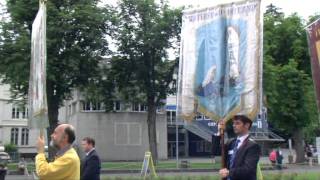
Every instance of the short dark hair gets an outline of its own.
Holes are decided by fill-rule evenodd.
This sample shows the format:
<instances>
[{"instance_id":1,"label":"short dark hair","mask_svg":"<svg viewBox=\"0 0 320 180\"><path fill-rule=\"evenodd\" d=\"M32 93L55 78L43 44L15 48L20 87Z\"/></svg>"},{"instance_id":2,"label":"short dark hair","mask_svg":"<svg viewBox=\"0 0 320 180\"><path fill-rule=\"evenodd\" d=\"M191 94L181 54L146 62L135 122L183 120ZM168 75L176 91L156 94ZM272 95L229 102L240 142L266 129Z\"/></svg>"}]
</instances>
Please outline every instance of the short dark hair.
<instances>
[{"instance_id":1,"label":"short dark hair","mask_svg":"<svg viewBox=\"0 0 320 180\"><path fill-rule=\"evenodd\" d=\"M234 120L239 120L243 122L245 124L249 124L249 130L251 128L252 124L252 120L246 116L244 115L235 115L233 119Z\"/></svg>"},{"instance_id":2,"label":"short dark hair","mask_svg":"<svg viewBox=\"0 0 320 180\"><path fill-rule=\"evenodd\" d=\"M89 145L90 143L94 148L95 146L95 140L93 138L89 137L86 137L82 139L84 140L82 141L86 141Z\"/></svg>"},{"instance_id":3,"label":"short dark hair","mask_svg":"<svg viewBox=\"0 0 320 180\"><path fill-rule=\"evenodd\" d=\"M75 138L75 132L73 128L69 126L68 126L64 129L64 133L68 135L68 143L71 144L74 142Z\"/></svg>"}]
</instances>

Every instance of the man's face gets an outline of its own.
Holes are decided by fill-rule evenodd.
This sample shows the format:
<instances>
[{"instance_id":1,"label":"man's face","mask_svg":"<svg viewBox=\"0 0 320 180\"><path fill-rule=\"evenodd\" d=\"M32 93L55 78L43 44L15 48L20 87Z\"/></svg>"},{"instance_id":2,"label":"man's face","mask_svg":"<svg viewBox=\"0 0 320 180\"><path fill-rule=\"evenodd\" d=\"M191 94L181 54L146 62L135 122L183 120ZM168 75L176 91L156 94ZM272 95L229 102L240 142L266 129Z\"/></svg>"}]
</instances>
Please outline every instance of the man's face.
<instances>
[{"instance_id":1,"label":"man's face","mask_svg":"<svg viewBox=\"0 0 320 180\"><path fill-rule=\"evenodd\" d=\"M250 127L249 123L244 123L239 119L234 119L233 122L233 129L235 134L238 135L243 135L247 133L248 133L249 129L249 125Z\"/></svg>"},{"instance_id":2,"label":"man's face","mask_svg":"<svg viewBox=\"0 0 320 180\"><path fill-rule=\"evenodd\" d=\"M64 131L64 129L60 126L58 126L54 131L51 136L51 145L52 145L57 148L60 149L61 145L62 145L66 138Z\"/></svg>"},{"instance_id":3,"label":"man's face","mask_svg":"<svg viewBox=\"0 0 320 180\"><path fill-rule=\"evenodd\" d=\"M92 149L92 145L87 143L88 142L84 140L84 142L83 140L81 144L83 149L86 153L88 152Z\"/></svg>"}]
</instances>

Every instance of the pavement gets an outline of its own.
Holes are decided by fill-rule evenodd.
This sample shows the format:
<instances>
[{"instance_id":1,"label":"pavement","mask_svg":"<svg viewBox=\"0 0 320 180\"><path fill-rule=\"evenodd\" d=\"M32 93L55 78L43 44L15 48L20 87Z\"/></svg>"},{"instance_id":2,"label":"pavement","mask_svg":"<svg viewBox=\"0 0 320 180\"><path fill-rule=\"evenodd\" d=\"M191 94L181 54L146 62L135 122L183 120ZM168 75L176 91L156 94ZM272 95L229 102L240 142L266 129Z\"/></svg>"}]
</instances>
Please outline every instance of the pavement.
<instances>
[{"instance_id":1,"label":"pavement","mask_svg":"<svg viewBox=\"0 0 320 180\"><path fill-rule=\"evenodd\" d=\"M263 174L280 174L293 173L297 173L316 172L320 172L320 165L309 166L307 165L295 165L287 164L284 166L288 167L286 169L278 170L263 170ZM212 171L208 170L204 171L199 171L191 172L179 170L181 171L176 171L169 172L171 171L165 172L157 172L158 177L159 176L200 176L217 175L218 172L213 170ZM140 177L140 172L129 172L125 173L116 174L118 173L108 174L101 174L101 177L110 177L108 178L117 177ZM26 176L28 175L7 175L5 179L8 180L35 180L32 175Z\"/></svg>"},{"instance_id":2,"label":"pavement","mask_svg":"<svg viewBox=\"0 0 320 180\"><path fill-rule=\"evenodd\" d=\"M166 169L160 170L157 171L158 176L200 176L215 175L218 173L218 169L192 169L189 168L185 169L174 169L170 170ZM304 164L296 165L298 164L284 164L285 168L281 170L271 169L262 169L263 174L267 174L269 173L274 174L295 173L316 172L320 172L320 165L311 166ZM140 170L130 171L119 171L105 170L101 170L101 177L140 177ZM35 180L32 174L28 176L26 175L7 175L5 179L8 180ZM185 158L183 159L179 159L179 161L183 160L187 160L191 162L212 162L210 163L218 162L220 158L216 158L216 161L211 158ZM263 157L259 159L261 164L270 164L268 157ZM165 161L169 161L175 162L175 159L170 159Z\"/></svg>"}]
</instances>

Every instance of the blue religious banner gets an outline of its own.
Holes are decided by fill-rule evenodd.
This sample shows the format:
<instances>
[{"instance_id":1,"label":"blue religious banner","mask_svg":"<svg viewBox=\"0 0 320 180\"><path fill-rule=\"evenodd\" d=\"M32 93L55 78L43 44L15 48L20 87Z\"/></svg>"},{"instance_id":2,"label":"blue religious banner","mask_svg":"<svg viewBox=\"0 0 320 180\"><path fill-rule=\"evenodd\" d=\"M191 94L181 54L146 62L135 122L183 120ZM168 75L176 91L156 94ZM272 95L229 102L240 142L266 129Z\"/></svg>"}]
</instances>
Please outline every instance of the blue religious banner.
<instances>
[{"instance_id":1,"label":"blue religious banner","mask_svg":"<svg viewBox=\"0 0 320 180\"><path fill-rule=\"evenodd\" d=\"M234 115L240 113L254 119L259 110L262 74L262 22L260 6L260 0L251 0L225 4L199 9L192 9L184 11L182 19L181 44L177 100L178 112L179 117L186 120L192 120L198 111L212 119L218 120L223 118L228 119Z\"/></svg>"}]
</instances>

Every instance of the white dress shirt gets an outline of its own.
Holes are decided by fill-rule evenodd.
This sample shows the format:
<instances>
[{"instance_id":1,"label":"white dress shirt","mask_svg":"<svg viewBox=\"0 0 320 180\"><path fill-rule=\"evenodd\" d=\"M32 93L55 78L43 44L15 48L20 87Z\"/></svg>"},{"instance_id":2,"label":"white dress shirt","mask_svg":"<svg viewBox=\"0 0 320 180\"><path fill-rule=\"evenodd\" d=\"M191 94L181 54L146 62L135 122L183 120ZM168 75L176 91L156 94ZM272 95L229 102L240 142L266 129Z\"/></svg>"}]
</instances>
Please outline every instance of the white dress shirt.
<instances>
[{"instance_id":1,"label":"white dress shirt","mask_svg":"<svg viewBox=\"0 0 320 180\"><path fill-rule=\"evenodd\" d=\"M239 149L243 143L245 139L250 135L248 134L245 135L237 137L238 141L239 139L240 141L238 144L237 149Z\"/></svg>"},{"instance_id":2,"label":"white dress shirt","mask_svg":"<svg viewBox=\"0 0 320 180\"><path fill-rule=\"evenodd\" d=\"M95 151L95 148L93 148L88 152L86 154L87 157L94 149Z\"/></svg>"}]
</instances>

